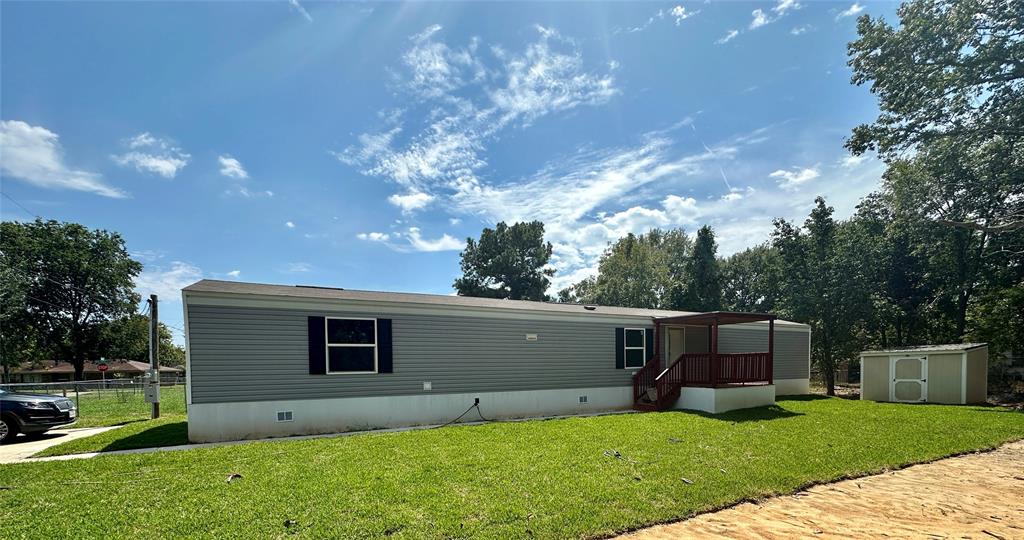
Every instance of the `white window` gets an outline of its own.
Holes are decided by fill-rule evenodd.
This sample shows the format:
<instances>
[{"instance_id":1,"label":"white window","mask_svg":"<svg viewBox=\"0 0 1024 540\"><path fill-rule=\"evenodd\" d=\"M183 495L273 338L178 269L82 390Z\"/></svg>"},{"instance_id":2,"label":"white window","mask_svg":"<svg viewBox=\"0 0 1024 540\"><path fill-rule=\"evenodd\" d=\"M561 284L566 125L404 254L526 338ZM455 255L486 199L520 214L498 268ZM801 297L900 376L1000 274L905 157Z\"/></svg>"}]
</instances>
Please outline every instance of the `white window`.
<instances>
[{"instance_id":1,"label":"white window","mask_svg":"<svg viewBox=\"0 0 1024 540\"><path fill-rule=\"evenodd\" d=\"M377 373L377 319L329 318L325 319L326 333L326 373Z\"/></svg>"},{"instance_id":2,"label":"white window","mask_svg":"<svg viewBox=\"0 0 1024 540\"><path fill-rule=\"evenodd\" d=\"M645 329L636 329L626 328L624 331L624 356L625 362L624 366L626 369L635 368L640 368L644 366L647 358L646 348Z\"/></svg>"}]
</instances>

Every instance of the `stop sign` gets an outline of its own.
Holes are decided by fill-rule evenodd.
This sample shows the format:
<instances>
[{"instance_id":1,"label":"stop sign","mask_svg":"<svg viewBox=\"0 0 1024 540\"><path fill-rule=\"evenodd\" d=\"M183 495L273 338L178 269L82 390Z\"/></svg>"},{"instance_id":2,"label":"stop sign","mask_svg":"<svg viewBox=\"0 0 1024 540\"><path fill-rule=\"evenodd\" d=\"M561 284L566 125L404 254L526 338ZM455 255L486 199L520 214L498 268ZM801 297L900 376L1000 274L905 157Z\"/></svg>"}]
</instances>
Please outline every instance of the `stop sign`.
<instances>
[{"instance_id":1,"label":"stop sign","mask_svg":"<svg viewBox=\"0 0 1024 540\"><path fill-rule=\"evenodd\" d=\"M97 365L97 367L98 371L103 372L107 371L109 368L108 364L104 363L102 363Z\"/></svg>"}]
</instances>

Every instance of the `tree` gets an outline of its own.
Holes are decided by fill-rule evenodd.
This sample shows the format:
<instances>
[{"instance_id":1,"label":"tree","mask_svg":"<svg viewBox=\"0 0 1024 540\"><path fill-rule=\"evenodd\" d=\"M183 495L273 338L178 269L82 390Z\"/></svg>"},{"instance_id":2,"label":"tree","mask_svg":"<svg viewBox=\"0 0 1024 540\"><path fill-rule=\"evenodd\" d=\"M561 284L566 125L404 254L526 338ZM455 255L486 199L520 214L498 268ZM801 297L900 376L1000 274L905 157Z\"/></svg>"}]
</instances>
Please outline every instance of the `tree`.
<instances>
[{"instance_id":1,"label":"tree","mask_svg":"<svg viewBox=\"0 0 1024 540\"><path fill-rule=\"evenodd\" d=\"M103 326L101 344L93 356L104 356L108 358L141 361L149 362L149 332L150 318L144 315L136 313L131 315L110 321ZM184 350L173 342L173 337L168 327L162 323L158 323L160 364L171 366L181 366L184 362Z\"/></svg>"},{"instance_id":2,"label":"tree","mask_svg":"<svg viewBox=\"0 0 1024 540\"><path fill-rule=\"evenodd\" d=\"M860 38L848 44L849 64L853 70L852 83L859 85L871 82L871 91L878 96L881 113L874 123L857 127L847 146L857 154L874 148L888 156L927 142L951 137L961 143L980 142L999 136L1010 138L1024 138L1024 55L1024 4L1010 0L912 0L901 5L898 11L900 25L895 29L882 18L874 19L867 15L859 17L857 29Z\"/></svg>"},{"instance_id":3,"label":"tree","mask_svg":"<svg viewBox=\"0 0 1024 540\"><path fill-rule=\"evenodd\" d=\"M0 381L10 381L10 370L24 362L38 359L41 355L38 335L25 308L29 283L26 277L7 265L6 257L2 257L0 267L0 366L3 372L3 376Z\"/></svg>"},{"instance_id":4,"label":"tree","mask_svg":"<svg viewBox=\"0 0 1024 540\"><path fill-rule=\"evenodd\" d=\"M461 254L461 268L464 275L453 283L458 295L480 297L543 301L547 299L546 292L550 284L549 278L556 272L548 266L552 251L551 242L544 242L544 226L542 222L535 221L528 223L516 223L509 227L502 221L494 229L484 228L478 242L468 237L466 247Z\"/></svg>"},{"instance_id":5,"label":"tree","mask_svg":"<svg viewBox=\"0 0 1024 540\"><path fill-rule=\"evenodd\" d=\"M894 28L881 18L873 19L865 15L858 20L858 39L848 45L854 84L871 83L871 91L878 96L881 112L874 123L856 127L846 146L857 155L875 149L888 159L895 159L908 150L944 152L943 162L949 166L950 158L983 149L975 158L1014 161L1015 167L1000 167L1011 179L1010 198L1001 198L1002 204L989 208L995 212L983 215L968 211L964 216L938 217L949 224L976 229L992 234L1024 229L1024 198L1020 179L1021 145L1024 140L1024 3L1007 0L914 0L903 4L898 11L901 26ZM973 197L982 192L995 193L990 183L965 193ZM940 192L970 186L965 178Z\"/></svg>"},{"instance_id":6,"label":"tree","mask_svg":"<svg viewBox=\"0 0 1024 540\"><path fill-rule=\"evenodd\" d=\"M780 264L778 252L769 245L760 245L739 252L721 261L722 304L724 309L732 311L770 313L776 311L780 296Z\"/></svg>"},{"instance_id":7,"label":"tree","mask_svg":"<svg viewBox=\"0 0 1024 540\"><path fill-rule=\"evenodd\" d=\"M31 222L0 222L0 244L5 266L26 278L25 308L44 345L54 354L70 359L75 368L75 378L80 380L88 351L95 348L101 337L101 330L105 322L131 314L140 301L134 290L134 279L142 269L142 265L131 259L119 234L101 230L92 230L78 224L38 220Z\"/></svg>"},{"instance_id":8,"label":"tree","mask_svg":"<svg viewBox=\"0 0 1024 540\"><path fill-rule=\"evenodd\" d=\"M591 303L614 306L649 308L673 308L673 299L680 296L685 282L687 255L691 248L691 242L682 229L665 231L654 229L641 235L627 234L608 247L599 260L597 276L590 277L560 291L559 300L580 303Z\"/></svg>"},{"instance_id":9,"label":"tree","mask_svg":"<svg viewBox=\"0 0 1024 540\"><path fill-rule=\"evenodd\" d=\"M779 252L783 278L783 313L794 320L807 323L811 328L811 356L825 377L826 392L834 396L836 368L841 360L851 358L858 350L855 328L864 313L864 289L858 268L848 263L858 248L855 238L843 232L832 216L834 210L819 196L802 230L783 220L776 220L772 243Z\"/></svg>"},{"instance_id":10,"label":"tree","mask_svg":"<svg viewBox=\"0 0 1024 540\"><path fill-rule=\"evenodd\" d=\"M712 228L706 225L699 229L688 264L689 278L685 291L684 302L685 308L694 311L713 311L721 309L721 287L717 255L717 247Z\"/></svg>"}]
</instances>

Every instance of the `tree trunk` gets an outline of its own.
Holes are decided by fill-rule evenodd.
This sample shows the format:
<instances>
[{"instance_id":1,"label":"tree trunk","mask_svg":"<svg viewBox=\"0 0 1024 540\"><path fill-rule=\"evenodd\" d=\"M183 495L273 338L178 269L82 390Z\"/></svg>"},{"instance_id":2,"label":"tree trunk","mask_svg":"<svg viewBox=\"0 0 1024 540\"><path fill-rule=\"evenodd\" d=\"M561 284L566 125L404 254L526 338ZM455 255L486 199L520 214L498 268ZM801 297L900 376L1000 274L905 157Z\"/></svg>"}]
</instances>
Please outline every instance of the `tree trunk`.
<instances>
[{"instance_id":1,"label":"tree trunk","mask_svg":"<svg viewBox=\"0 0 1024 540\"><path fill-rule=\"evenodd\" d=\"M823 373L825 377L826 389L826 394L829 396L835 396L835 367L830 364L823 366Z\"/></svg>"}]
</instances>

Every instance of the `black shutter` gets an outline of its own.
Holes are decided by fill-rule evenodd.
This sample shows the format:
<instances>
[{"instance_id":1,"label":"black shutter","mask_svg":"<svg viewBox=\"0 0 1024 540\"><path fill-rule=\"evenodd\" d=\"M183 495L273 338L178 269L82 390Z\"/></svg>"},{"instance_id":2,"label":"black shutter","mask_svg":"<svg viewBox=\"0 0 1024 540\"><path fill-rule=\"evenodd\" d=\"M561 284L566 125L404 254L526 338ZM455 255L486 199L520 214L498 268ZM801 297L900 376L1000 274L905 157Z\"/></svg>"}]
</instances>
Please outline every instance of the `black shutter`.
<instances>
[{"instance_id":1,"label":"black shutter","mask_svg":"<svg viewBox=\"0 0 1024 540\"><path fill-rule=\"evenodd\" d=\"M309 374L326 374L326 340L325 317L308 316L308 336Z\"/></svg>"},{"instance_id":2,"label":"black shutter","mask_svg":"<svg viewBox=\"0 0 1024 540\"><path fill-rule=\"evenodd\" d=\"M392 319L377 319L377 343L378 365L378 373L393 373L392 348Z\"/></svg>"},{"instance_id":3,"label":"black shutter","mask_svg":"<svg viewBox=\"0 0 1024 540\"><path fill-rule=\"evenodd\" d=\"M625 360L624 347L625 343L624 328L615 328L615 347L616 369L625 369Z\"/></svg>"},{"instance_id":4,"label":"black shutter","mask_svg":"<svg viewBox=\"0 0 1024 540\"><path fill-rule=\"evenodd\" d=\"M646 354L644 359L645 363L653 357L654 353L654 333L653 329L645 329L646 348L645 352Z\"/></svg>"}]
</instances>

